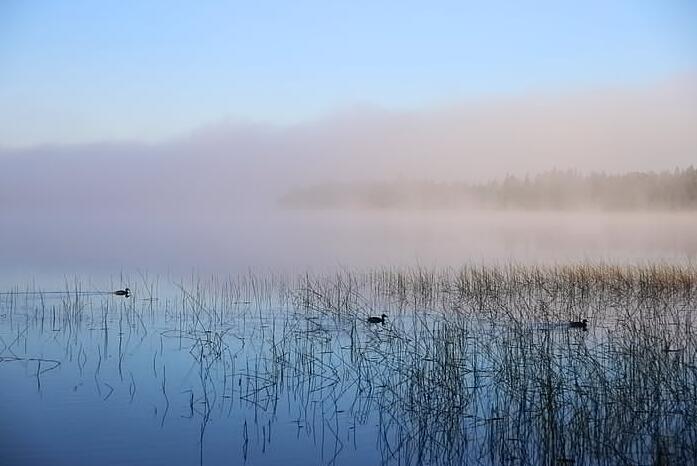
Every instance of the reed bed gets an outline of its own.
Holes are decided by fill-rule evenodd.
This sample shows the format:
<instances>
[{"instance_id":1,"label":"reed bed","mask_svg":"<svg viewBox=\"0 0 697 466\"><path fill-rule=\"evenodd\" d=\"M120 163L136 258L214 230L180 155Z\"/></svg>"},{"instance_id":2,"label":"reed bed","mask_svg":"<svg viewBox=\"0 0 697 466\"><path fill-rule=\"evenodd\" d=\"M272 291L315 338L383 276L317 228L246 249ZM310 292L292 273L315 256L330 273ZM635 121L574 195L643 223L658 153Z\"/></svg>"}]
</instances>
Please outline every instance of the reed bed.
<instances>
[{"instance_id":1,"label":"reed bed","mask_svg":"<svg viewBox=\"0 0 697 466\"><path fill-rule=\"evenodd\" d=\"M159 339L159 349L149 356L161 395L163 427L170 410L177 409L190 422L200 422L201 463L204 459L205 434L212 418L240 424L240 454L246 460L273 447L270 434L303 436L321 447L321 463L350 462L353 452L368 448L381 464L693 464L697 449L697 268L692 264L572 264L541 266L507 264L496 266L474 265L458 269L386 268L363 271L340 270L332 274L193 276L161 289L156 278L140 277L130 301L82 294L79 282L72 283L58 303L10 292L0 296L0 327L8 330L0 343L0 372L4 363L30 362L31 341L48 332L63 343L64 355L36 370L36 378L49 377L52 364L78 364L84 370L91 368L106 400L117 390L126 391L132 403L141 385L129 367L136 349L146 339ZM171 354L186 354L197 369L197 381L184 393L171 393ZM107 387L99 383L106 346L118 348L118 380ZM97 353L85 349L80 334L87 329L99 329L105 336ZM368 325L366 316L388 314L385 325ZM569 321L589 320L587 330L569 327ZM291 417L294 427L289 434L286 424L275 425L282 416Z\"/></svg>"}]
</instances>

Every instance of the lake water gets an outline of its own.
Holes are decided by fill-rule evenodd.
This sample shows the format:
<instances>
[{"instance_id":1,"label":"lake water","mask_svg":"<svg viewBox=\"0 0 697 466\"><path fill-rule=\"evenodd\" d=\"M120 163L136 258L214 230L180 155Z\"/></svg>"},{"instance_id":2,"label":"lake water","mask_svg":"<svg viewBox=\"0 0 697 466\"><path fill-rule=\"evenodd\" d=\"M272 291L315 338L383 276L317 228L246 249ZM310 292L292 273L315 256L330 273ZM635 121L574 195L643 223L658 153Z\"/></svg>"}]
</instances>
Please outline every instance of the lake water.
<instances>
[{"instance_id":1,"label":"lake water","mask_svg":"<svg viewBox=\"0 0 697 466\"><path fill-rule=\"evenodd\" d=\"M36 293L28 287L0 295L0 464L22 465L125 464L574 464L690 464L697 455L697 294L695 269L683 266L663 269L583 269L578 276L563 270L470 268L461 273L421 269L306 275L242 274L233 278L192 276L180 281L140 273L121 277L134 290L130 299L98 293L111 284L71 281L65 293ZM569 328L568 320L589 319L588 330ZM385 325L366 323L366 316L387 313Z\"/></svg>"},{"instance_id":2,"label":"lake water","mask_svg":"<svg viewBox=\"0 0 697 466\"><path fill-rule=\"evenodd\" d=\"M117 210L106 213L59 211L9 211L0 216L0 414L0 464L357 464L558 464L572 460L577 464L649 463L661 457L676 465L695 457L695 289L682 294L661 288L645 297L639 277L629 279L630 287L572 286L573 294L535 282L498 289L487 277L472 289L463 288L448 269L486 264L501 272L511 263L531 265L581 263L680 264L694 283L694 261L697 256L697 215L692 213L398 212L304 212L236 209L230 212L166 214ZM589 331L567 329L567 320L590 319ZM103 292L128 286L135 291L127 300ZM387 325L367 325L365 318L387 312ZM306 270L316 275L311 287L302 281ZM389 274L405 271L400 280Z\"/></svg>"},{"instance_id":3,"label":"lake water","mask_svg":"<svg viewBox=\"0 0 697 466\"><path fill-rule=\"evenodd\" d=\"M519 262L538 263L581 261L613 261L626 262L659 261L687 261L697 259L697 213L591 213L433 211L429 212L348 211L342 212L303 212L233 208L229 211L174 212L167 214L129 207L123 210L97 211L9 211L0 216L0 285L9 286L35 281L46 287L63 286L66 277L78 276L83 280L118 281L120 274L138 271L181 277L192 273L239 273L250 269L267 272L318 270L331 271L345 267L361 269L378 266L410 266L457 267L465 263Z\"/></svg>"}]
</instances>

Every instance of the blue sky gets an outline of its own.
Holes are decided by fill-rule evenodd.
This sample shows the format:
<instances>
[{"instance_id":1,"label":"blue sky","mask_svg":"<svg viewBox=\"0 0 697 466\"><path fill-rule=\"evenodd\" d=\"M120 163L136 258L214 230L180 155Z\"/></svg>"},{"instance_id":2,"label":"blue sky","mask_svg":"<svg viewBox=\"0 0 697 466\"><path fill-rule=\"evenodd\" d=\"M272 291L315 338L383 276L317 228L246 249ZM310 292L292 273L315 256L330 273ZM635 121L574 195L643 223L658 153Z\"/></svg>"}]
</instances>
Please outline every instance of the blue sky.
<instances>
[{"instance_id":1,"label":"blue sky","mask_svg":"<svg viewBox=\"0 0 697 466\"><path fill-rule=\"evenodd\" d=\"M304 121L355 105L371 105L392 109L415 109L465 100L538 92L641 85L697 70L697 1L626 1L538 2L284 1L227 2L207 1L37 1L3 0L0 4L0 146L28 146L47 143L69 143L127 139L151 141L171 137L226 118L283 124Z\"/></svg>"}]
</instances>

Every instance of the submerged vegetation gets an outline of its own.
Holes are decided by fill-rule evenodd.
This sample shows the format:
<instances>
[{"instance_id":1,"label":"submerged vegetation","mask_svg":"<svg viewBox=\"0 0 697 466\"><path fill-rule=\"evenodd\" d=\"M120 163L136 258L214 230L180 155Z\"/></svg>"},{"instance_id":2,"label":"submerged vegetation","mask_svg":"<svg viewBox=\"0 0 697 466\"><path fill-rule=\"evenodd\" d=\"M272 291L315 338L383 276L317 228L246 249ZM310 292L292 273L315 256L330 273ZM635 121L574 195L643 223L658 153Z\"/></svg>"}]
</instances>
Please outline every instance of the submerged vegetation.
<instances>
[{"instance_id":1,"label":"submerged vegetation","mask_svg":"<svg viewBox=\"0 0 697 466\"><path fill-rule=\"evenodd\" d=\"M0 381L12 364L23 364L39 387L62 365L77 366L76 379L93 378L102 403L123 394L115 403L137 403L140 395L156 406L157 420L163 427L195 423L200 432L194 439L202 465L232 453L253 464L275 450L295 449L281 439L313 447L302 451L304 463L346 464L359 457L371 464L691 464L697 456L697 271L693 264L628 266L583 264L551 266L469 266L459 269L382 269L321 274L193 277L170 288L146 278L131 284L132 300L83 294L77 281L58 299L11 292L0 296ZM224 447L206 439L211 428L229 431ZM367 316L388 315L383 325L369 325ZM79 337L89 330L103 334L103 338ZM182 359L196 371L179 370ZM588 327L569 325L586 319ZM116 348L116 358L103 359Z\"/></svg>"},{"instance_id":2,"label":"submerged vegetation","mask_svg":"<svg viewBox=\"0 0 697 466\"><path fill-rule=\"evenodd\" d=\"M622 174L590 173L585 175L573 170L564 171L554 170L532 176L519 177L508 175L502 180L480 184L458 183L438 183L422 181L383 183L368 183L357 185L321 185L293 190L281 199L281 204L293 208L423 208L431 209L465 207L499 209L574 209L627 210L697 210L697 169L691 166L685 169L677 169L672 172L638 172Z\"/></svg>"}]
</instances>

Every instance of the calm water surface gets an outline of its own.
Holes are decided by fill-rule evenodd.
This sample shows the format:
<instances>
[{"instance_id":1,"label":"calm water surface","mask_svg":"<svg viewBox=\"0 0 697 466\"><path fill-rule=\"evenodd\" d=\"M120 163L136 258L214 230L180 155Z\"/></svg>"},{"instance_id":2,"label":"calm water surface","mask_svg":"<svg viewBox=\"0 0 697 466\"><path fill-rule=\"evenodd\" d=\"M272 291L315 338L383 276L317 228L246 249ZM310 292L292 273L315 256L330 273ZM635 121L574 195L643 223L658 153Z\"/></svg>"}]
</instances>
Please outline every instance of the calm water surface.
<instances>
[{"instance_id":1,"label":"calm water surface","mask_svg":"<svg viewBox=\"0 0 697 466\"><path fill-rule=\"evenodd\" d=\"M195 280L187 285L130 279L135 295L128 299L95 293L76 282L68 294L0 294L0 463L15 465L55 464L554 464L648 464L658 459L688 465L697 456L697 361L695 289L665 290L642 296L641 291L557 291L528 286L474 291L437 276L388 288L384 277L354 278L350 274L288 282L284 277ZM568 328L567 321L585 316L591 321L588 331ZM387 312L386 325L368 325L365 316Z\"/></svg>"},{"instance_id":2,"label":"calm water surface","mask_svg":"<svg viewBox=\"0 0 697 466\"><path fill-rule=\"evenodd\" d=\"M201 273L217 272L222 274L244 272L250 268L260 271L334 270L341 267L358 268L392 266L458 267L467 263L504 263L509 262L540 263L580 261L613 261L624 262L697 260L697 214L693 212L660 213L582 212L484 212L458 211L400 212L383 211L299 212L263 209L250 211L218 211L213 214L178 212L170 214L126 209L122 211L9 211L0 216L0 285L7 287L35 281L44 286L63 286L65 276L79 275L82 280L97 280L100 285L109 279L117 280L121 271L145 270L162 275L184 276L195 270Z\"/></svg>"}]
</instances>

